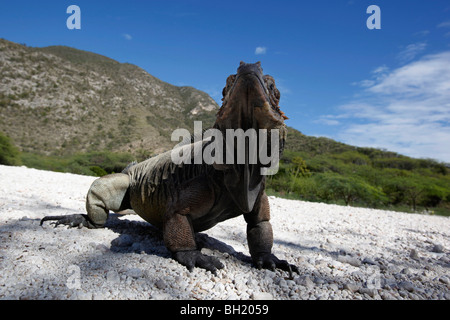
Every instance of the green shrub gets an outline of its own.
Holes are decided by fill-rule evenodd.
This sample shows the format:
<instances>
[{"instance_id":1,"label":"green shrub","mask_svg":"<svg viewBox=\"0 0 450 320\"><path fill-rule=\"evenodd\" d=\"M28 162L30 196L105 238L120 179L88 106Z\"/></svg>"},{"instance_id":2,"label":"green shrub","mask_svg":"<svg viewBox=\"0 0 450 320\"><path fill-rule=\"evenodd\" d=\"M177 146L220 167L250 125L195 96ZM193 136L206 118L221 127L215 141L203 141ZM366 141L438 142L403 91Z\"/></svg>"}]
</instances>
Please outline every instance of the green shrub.
<instances>
[{"instance_id":1,"label":"green shrub","mask_svg":"<svg viewBox=\"0 0 450 320\"><path fill-rule=\"evenodd\" d=\"M78 174L87 175L102 176L110 173L121 172L135 158L131 155L126 153L115 153L107 151L103 151L99 152L93 152L64 157L40 155L29 153L22 153L22 162L28 167L46 170L62 172L68 172Z\"/></svg>"},{"instance_id":2,"label":"green shrub","mask_svg":"<svg viewBox=\"0 0 450 320\"><path fill-rule=\"evenodd\" d=\"M333 159L334 158L343 162L347 164L353 164L363 166L369 165L371 162L370 158L366 155L360 153L356 151L347 151L345 152L333 155Z\"/></svg>"},{"instance_id":3,"label":"green shrub","mask_svg":"<svg viewBox=\"0 0 450 320\"><path fill-rule=\"evenodd\" d=\"M408 170L410 171L419 167L419 161L415 159L404 157L400 157L396 158L383 158L375 160L374 161L374 166L378 168L394 168L404 170Z\"/></svg>"},{"instance_id":4,"label":"green shrub","mask_svg":"<svg viewBox=\"0 0 450 320\"><path fill-rule=\"evenodd\" d=\"M103 168L96 166L92 166L91 168L90 166L90 170L97 176L100 177L104 176L108 174Z\"/></svg>"},{"instance_id":5,"label":"green shrub","mask_svg":"<svg viewBox=\"0 0 450 320\"><path fill-rule=\"evenodd\" d=\"M21 164L20 157L20 152L18 148L12 143L10 138L2 133L0 131L0 164L6 165L10 165L12 166Z\"/></svg>"},{"instance_id":6,"label":"green shrub","mask_svg":"<svg viewBox=\"0 0 450 320\"><path fill-rule=\"evenodd\" d=\"M73 162L78 164L83 167L89 168L94 167L100 167L107 173L121 172L128 164L134 160L133 156L127 153L115 153L107 151L100 151L98 152L90 152L88 153L75 155L72 160Z\"/></svg>"},{"instance_id":7,"label":"green shrub","mask_svg":"<svg viewBox=\"0 0 450 320\"><path fill-rule=\"evenodd\" d=\"M312 201L317 201L324 200L320 198L319 191L319 186L316 179L309 176L307 177L301 177L293 179L293 183L291 183L292 187L292 191L296 194L302 199Z\"/></svg>"}]
</instances>

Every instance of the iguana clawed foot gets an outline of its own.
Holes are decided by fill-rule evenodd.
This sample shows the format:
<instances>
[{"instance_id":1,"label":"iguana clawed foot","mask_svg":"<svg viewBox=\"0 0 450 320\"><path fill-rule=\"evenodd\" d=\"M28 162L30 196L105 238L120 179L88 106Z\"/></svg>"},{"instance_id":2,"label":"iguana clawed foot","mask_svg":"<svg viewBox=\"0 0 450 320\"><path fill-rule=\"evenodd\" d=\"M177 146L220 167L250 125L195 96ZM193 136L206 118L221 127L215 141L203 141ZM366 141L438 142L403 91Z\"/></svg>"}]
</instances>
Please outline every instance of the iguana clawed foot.
<instances>
[{"instance_id":1,"label":"iguana clawed foot","mask_svg":"<svg viewBox=\"0 0 450 320\"><path fill-rule=\"evenodd\" d=\"M217 270L225 267L217 258L205 255L204 255L198 250L190 250L188 251L178 251L173 254L173 258L180 263L188 268L189 271L192 271L194 267L199 267L207 270L216 275Z\"/></svg>"},{"instance_id":2,"label":"iguana clawed foot","mask_svg":"<svg viewBox=\"0 0 450 320\"><path fill-rule=\"evenodd\" d=\"M56 221L54 222L49 223L53 225L54 225L55 229L58 225L65 225L69 227L70 228L79 227L88 227L89 223L88 220L87 215L83 214L71 214L73 215L53 216L47 216L42 219L41 218L40 225L42 226L44 221Z\"/></svg>"},{"instance_id":3,"label":"iguana clawed foot","mask_svg":"<svg viewBox=\"0 0 450 320\"><path fill-rule=\"evenodd\" d=\"M285 260L280 260L274 255L270 253L261 253L252 258L255 265L259 269L263 268L268 269L273 271L277 268L289 272L289 279L293 279L293 272L300 274L299 270L298 270L297 266L290 264Z\"/></svg>"},{"instance_id":4,"label":"iguana clawed foot","mask_svg":"<svg viewBox=\"0 0 450 320\"><path fill-rule=\"evenodd\" d=\"M190 272L196 267L202 268L207 270L216 275L217 270L225 267L217 258L205 255L198 250L190 250L188 251L181 251L173 253L173 258L181 264L187 267ZM289 279L293 279L293 272L300 274L299 269L294 265L290 264L285 260L281 260L272 254L261 254L253 259L255 266L259 269L268 269L273 271L277 268L289 272Z\"/></svg>"}]
</instances>

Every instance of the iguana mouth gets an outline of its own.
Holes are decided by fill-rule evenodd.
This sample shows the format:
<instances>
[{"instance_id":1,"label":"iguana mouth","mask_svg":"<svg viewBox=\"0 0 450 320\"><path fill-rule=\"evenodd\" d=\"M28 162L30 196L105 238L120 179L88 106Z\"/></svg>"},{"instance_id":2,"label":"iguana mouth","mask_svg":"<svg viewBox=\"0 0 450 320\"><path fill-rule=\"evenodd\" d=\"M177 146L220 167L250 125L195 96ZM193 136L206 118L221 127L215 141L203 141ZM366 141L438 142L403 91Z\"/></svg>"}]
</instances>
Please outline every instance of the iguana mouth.
<instances>
[{"instance_id":1,"label":"iguana mouth","mask_svg":"<svg viewBox=\"0 0 450 320\"><path fill-rule=\"evenodd\" d=\"M223 103L218 113L216 123L216 127L222 129L232 129L239 128L246 129L250 128L259 129L269 129L276 128L283 124L285 119L288 119L280 109L279 105L280 93L275 84L275 80L269 75L264 75L260 62L253 64L249 64L241 62L236 74L228 76L226 85L223 90Z\"/></svg>"}]
</instances>

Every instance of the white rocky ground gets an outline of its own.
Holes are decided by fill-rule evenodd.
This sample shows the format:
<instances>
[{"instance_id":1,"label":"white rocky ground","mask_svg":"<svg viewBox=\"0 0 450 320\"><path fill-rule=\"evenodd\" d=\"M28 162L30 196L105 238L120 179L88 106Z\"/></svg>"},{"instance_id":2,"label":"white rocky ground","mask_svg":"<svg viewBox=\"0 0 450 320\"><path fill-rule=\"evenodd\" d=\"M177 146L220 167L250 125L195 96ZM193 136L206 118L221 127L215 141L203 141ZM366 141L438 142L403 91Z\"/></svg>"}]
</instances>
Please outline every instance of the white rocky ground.
<instances>
[{"instance_id":1,"label":"white rocky ground","mask_svg":"<svg viewBox=\"0 0 450 320\"><path fill-rule=\"evenodd\" d=\"M197 240L204 246L202 252L219 257L226 267L215 275L197 268L191 273L172 259L163 244L160 232L137 216L112 214L106 228L100 230L55 228L47 224L39 227L39 220L46 215L84 213L85 194L94 178L25 168L0 166L0 299L450 299L450 218L375 210L270 198L275 241L274 252L277 256L297 265L301 273L290 280L284 272L253 269L249 260L244 219L239 217L225 222L199 235Z\"/></svg>"}]
</instances>

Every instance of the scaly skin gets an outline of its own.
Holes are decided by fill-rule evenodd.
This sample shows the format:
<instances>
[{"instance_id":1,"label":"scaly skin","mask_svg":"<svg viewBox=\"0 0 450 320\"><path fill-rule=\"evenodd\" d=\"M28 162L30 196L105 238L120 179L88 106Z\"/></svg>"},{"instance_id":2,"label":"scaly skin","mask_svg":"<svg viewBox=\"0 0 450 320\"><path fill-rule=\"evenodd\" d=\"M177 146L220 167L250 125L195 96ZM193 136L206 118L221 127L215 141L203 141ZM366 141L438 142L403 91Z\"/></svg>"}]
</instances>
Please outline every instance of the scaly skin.
<instances>
[{"instance_id":1,"label":"scaly skin","mask_svg":"<svg viewBox=\"0 0 450 320\"><path fill-rule=\"evenodd\" d=\"M255 267L273 269L278 268L288 271L291 278L293 271L298 273L297 267L275 257L271 252L273 241L269 202L265 190L265 176L260 174L264 165L258 161L254 163L232 164L189 164L175 165L171 159L171 150L167 152L126 168L123 173L108 175L94 181L88 193L86 203L87 215L77 215L43 218L41 224L47 220L55 220L55 226L62 224L70 227L81 226L92 228L104 227L109 211L132 209L145 220L162 229L165 245L172 254L173 258L191 270L196 266L213 272L224 267L218 259L201 254L195 242L195 232L206 230L220 222L243 214L247 224L247 237L250 253ZM241 62L236 75L229 76L223 92L223 104L218 113L214 128L221 131L224 138L227 129L270 129L280 129L280 154L286 138L285 116L278 106L280 95L271 76L263 75L260 63L248 64ZM208 144L208 140L200 141L202 151Z\"/></svg>"}]
</instances>

